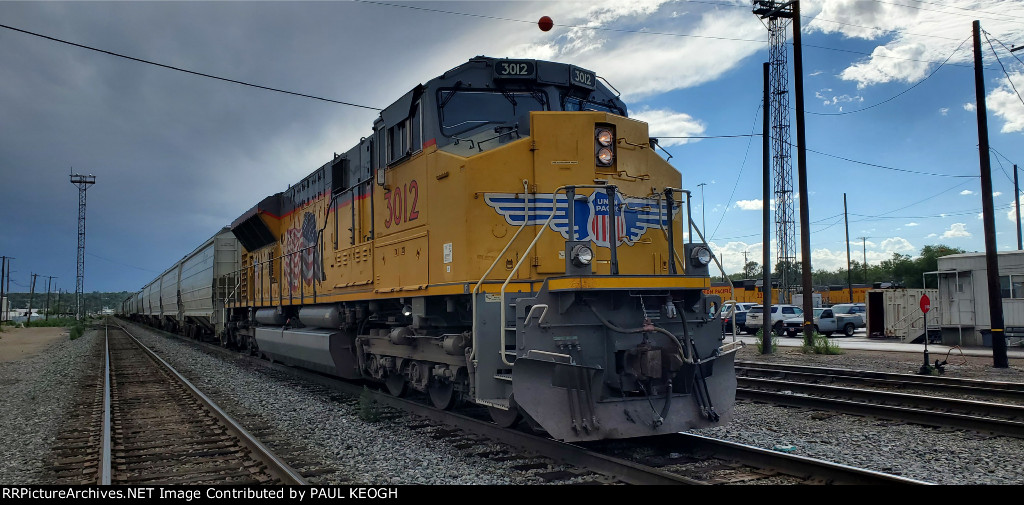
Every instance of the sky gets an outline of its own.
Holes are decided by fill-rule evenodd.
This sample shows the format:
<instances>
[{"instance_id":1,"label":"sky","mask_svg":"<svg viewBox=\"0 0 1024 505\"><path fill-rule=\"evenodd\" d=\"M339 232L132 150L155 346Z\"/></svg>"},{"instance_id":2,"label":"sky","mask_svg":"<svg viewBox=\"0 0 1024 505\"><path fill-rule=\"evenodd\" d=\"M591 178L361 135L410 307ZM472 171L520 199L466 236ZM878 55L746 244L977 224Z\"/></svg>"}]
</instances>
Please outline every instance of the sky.
<instances>
[{"instance_id":1,"label":"sky","mask_svg":"<svg viewBox=\"0 0 1024 505\"><path fill-rule=\"evenodd\" d=\"M768 57L768 32L747 1L593 1L581 2L72 2L0 2L1 25L193 71L369 107L386 107L410 89L475 56L548 59L592 69L620 91L631 115L649 122L653 136L720 137L662 140L686 187L693 190L692 210L729 274L762 257L762 190L760 137L761 125L762 63ZM283 190L369 134L376 111L238 85L111 56L0 27L0 255L13 257L11 291L28 292L31 273L54 277L53 288L75 291L78 191L68 180L71 172L97 176L88 193L84 291L135 291L266 196ZM1024 44L1023 1L807 0L801 2L810 238L813 268L834 270L847 265L842 195L847 199L852 259L875 264L897 253L916 257L924 245L942 244L971 251L985 251L971 35L972 21L981 21L986 99L998 249L1017 249L1012 165L1024 161L1024 51L1008 51ZM555 28L543 33L535 22L547 14ZM793 150L793 184L798 183Z\"/></svg>"}]
</instances>

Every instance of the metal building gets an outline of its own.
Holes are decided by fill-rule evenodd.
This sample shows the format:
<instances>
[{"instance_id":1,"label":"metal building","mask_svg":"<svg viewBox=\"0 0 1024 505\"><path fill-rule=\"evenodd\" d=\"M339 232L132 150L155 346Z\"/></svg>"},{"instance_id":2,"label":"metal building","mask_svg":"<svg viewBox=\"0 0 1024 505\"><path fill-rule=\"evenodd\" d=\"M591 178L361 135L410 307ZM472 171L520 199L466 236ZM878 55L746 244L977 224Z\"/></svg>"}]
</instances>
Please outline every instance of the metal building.
<instances>
[{"instance_id":1,"label":"metal building","mask_svg":"<svg viewBox=\"0 0 1024 505\"><path fill-rule=\"evenodd\" d=\"M938 296L932 302L932 308L938 310L942 335L942 343L947 345L992 346L987 331L991 328L985 252L950 255L938 258L938 271L925 273L925 280L929 286L936 285L932 278L937 279ZM1020 345L1024 336L1024 251L998 252L999 274L1001 283L1004 324L1008 345Z\"/></svg>"}]
</instances>

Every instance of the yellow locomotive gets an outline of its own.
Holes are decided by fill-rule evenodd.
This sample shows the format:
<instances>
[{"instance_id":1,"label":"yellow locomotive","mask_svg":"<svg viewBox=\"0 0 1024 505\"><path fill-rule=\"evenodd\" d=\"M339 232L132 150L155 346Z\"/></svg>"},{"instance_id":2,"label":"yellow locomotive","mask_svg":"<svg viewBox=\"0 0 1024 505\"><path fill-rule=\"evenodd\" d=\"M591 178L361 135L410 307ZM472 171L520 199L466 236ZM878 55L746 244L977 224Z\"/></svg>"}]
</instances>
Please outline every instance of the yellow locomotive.
<instances>
[{"instance_id":1,"label":"yellow locomotive","mask_svg":"<svg viewBox=\"0 0 1024 505\"><path fill-rule=\"evenodd\" d=\"M628 118L625 104L591 71L563 63L476 57L413 89L380 113L370 135L283 192L267 197L233 222L230 228L243 247L239 269L220 281L231 285L224 342L277 360L349 378L381 381L396 396L413 389L427 393L435 406L448 409L463 401L487 406L495 422L507 426L523 420L563 441L655 435L723 422L730 417L735 395L734 348L722 343L721 297L701 292L710 287L711 250L697 238L679 173L657 154L646 123Z\"/></svg>"}]
</instances>

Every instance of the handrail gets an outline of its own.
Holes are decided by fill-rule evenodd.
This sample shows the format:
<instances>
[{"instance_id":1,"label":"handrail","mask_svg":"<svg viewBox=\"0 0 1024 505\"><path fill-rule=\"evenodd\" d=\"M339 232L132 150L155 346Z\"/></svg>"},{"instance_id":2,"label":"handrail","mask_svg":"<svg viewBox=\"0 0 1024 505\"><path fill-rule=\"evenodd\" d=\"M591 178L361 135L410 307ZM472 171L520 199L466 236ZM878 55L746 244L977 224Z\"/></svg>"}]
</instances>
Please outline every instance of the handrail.
<instances>
[{"instance_id":1,"label":"handrail","mask_svg":"<svg viewBox=\"0 0 1024 505\"><path fill-rule=\"evenodd\" d=\"M524 193L524 218L523 223L506 245L504 249L497 255L494 261L476 284L472 292L472 349L469 359L474 360L476 356L477 346L477 297L479 289L483 282L514 242L519 235L529 223L529 194L528 190L529 186L528 180L523 179ZM504 321L502 321L502 329L504 326Z\"/></svg>"},{"instance_id":2,"label":"handrail","mask_svg":"<svg viewBox=\"0 0 1024 505\"><path fill-rule=\"evenodd\" d=\"M566 186L559 186L552 194L552 211L548 218L538 232L533 240L526 249L502 285L500 292L500 340L499 355L503 363L508 366L512 366L505 355L506 337L506 333L505 329L506 319L505 289L518 270L540 238L548 228L556 213L554 202L557 200L557 195L568 187ZM617 240L617 237L611 236L609 240ZM570 223L570 227L574 227L574 223ZM613 200L609 205L615 205ZM568 202L572 204L575 202Z\"/></svg>"}]
</instances>

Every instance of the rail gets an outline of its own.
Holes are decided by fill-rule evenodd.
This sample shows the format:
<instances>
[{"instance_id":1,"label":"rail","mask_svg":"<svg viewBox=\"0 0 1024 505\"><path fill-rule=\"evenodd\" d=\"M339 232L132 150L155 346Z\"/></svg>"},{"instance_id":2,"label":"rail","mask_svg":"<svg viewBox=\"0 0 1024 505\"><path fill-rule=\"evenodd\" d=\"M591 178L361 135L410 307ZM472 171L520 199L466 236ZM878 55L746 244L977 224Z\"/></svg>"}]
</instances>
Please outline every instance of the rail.
<instances>
[{"instance_id":1,"label":"rail","mask_svg":"<svg viewBox=\"0 0 1024 505\"><path fill-rule=\"evenodd\" d=\"M111 485L111 425L110 360L108 328L105 324L104 347L105 345L104 355L105 361L103 414L102 429L101 460L99 472L99 485Z\"/></svg>"}]
</instances>

